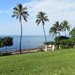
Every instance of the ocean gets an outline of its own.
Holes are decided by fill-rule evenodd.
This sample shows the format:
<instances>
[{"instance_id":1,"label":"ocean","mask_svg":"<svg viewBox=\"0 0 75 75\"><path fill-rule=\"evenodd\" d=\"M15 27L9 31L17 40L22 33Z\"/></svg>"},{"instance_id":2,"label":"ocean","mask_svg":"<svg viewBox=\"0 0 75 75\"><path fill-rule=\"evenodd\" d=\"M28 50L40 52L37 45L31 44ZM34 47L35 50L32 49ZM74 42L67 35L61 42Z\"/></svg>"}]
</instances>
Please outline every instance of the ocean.
<instances>
[{"instance_id":1,"label":"ocean","mask_svg":"<svg viewBox=\"0 0 75 75\"><path fill-rule=\"evenodd\" d=\"M37 48L43 46L43 44L45 41L44 36L23 36L22 39L22 49L26 49ZM13 46L7 47L9 52L11 49L12 51L19 50L20 36L12 36L13 38ZM50 36L47 36L47 41L53 41L54 38ZM0 51L5 51L6 49L6 47L2 47L4 48L0 48Z\"/></svg>"}]
</instances>

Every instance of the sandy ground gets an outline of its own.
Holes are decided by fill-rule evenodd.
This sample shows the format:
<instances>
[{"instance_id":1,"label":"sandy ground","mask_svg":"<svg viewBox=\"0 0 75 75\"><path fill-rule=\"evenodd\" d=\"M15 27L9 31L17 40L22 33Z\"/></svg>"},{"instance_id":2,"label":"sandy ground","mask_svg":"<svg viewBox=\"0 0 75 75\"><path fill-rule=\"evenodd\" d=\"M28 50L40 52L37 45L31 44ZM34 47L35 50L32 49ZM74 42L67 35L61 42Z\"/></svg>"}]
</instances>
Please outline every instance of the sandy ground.
<instances>
[{"instance_id":1,"label":"sandy ground","mask_svg":"<svg viewBox=\"0 0 75 75\"><path fill-rule=\"evenodd\" d=\"M27 53L31 53L40 51L44 51L44 48L35 48L33 49L26 49L28 50L24 49L22 50L22 54ZM12 54L19 54L20 53L19 50L15 50L17 51L13 51Z\"/></svg>"}]
</instances>

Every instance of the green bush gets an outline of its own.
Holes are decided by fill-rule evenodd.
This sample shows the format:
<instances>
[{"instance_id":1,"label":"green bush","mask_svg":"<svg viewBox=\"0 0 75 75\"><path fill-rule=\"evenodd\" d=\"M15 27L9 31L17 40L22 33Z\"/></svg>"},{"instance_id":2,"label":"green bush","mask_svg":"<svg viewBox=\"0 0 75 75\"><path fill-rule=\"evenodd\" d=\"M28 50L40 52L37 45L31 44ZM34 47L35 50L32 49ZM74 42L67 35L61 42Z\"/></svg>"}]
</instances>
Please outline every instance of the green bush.
<instances>
[{"instance_id":1,"label":"green bush","mask_svg":"<svg viewBox=\"0 0 75 75\"><path fill-rule=\"evenodd\" d=\"M0 48L4 47L3 39L1 37L0 40Z\"/></svg>"},{"instance_id":2,"label":"green bush","mask_svg":"<svg viewBox=\"0 0 75 75\"><path fill-rule=\"evenodd\" d=\"M65 40L61 40L60 43L60 47L63 48L72 48L73 47L73 43L71 39L67 39Z\"/></svg>"},{"instance_id":3,"label":"green bush","mask_svg":"<svg viewBox=\"0 0 75 75\"><path fill-rule=\"evenodd\" d=\"M6 51L7 51L7 47L14 45L13 44L13 38L11 37L2 37L4 38L0 38L0 49L2 47L6 47Z\"/></svg>"},{"instance_id":4,"label":"green bush","mask_svg":"<svg viewBox=\"0 0 75 75\"><path fill-rule=\"evenodd\" d=\"M69 37L63 36L57 36L59 37L55 37L55 39L54 39L56 44L60 44L60 41L63 40L69 39Z\"/></svg>"},{"instance_id":5,"label":"green bush","mask_svg":"<svg viewBox=\"0 0 75 75\"><path fill-rule=\"evenodd\" d=\"M63 36L59 36L55 38L55 40L54 38L57 49L59 49L59 47L62 48L71 48L73 46L73 42L72 41L69 37Z\"/></svg>"},{"instance_id":6,"label":"green bush","mask_svg":"<svg viewBox=\"0 0 75 75\"><path fill-rule=\"evenodd\" d=\"M56 43L53 41L49 41L51 42L44 42L45 45L50 45L51 44L52 45Z\"/></svg>"}]
</instances>

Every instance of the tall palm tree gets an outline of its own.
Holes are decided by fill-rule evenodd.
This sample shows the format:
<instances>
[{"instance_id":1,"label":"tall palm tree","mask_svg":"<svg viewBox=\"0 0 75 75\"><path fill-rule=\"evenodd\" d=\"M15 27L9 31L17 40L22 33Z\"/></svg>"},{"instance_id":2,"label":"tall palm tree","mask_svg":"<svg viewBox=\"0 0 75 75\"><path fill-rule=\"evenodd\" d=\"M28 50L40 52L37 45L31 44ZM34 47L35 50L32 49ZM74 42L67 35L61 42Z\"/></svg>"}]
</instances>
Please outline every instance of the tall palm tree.
<instances>
[{"instance_id":1,"label":"tall palm tree","mask_svg":"<svg viewBox=\"0 0 75 75\"><path fill-rule=\"evenodd\" d=\"M20 42L20 48L19 49L21 54L21 49L22 37L22 20L23 18L25 22L27 22L27 18L29 15L27 11L27 8L22 6L22 4L18 4L17 6L13 8L13 13L12 17L16 17L16 19L18 19L21 27L21 31Z\"/></svg>"},{"instance_id":2,"label":"tall palm tree","mask_svg":"<svg viewBox=\"0 0 75 75\"><path fill-rule=\"evenodd\" d=\"M66 31L68 30L69 32L70 28L70 24L69 26L68 21L64 20L61 24L63 29L65 32L65 37L66 35Z\"/></svg>"},{"instance_id":3,"label":"tall palm tree","mask_svg":"<svg viewBox=\"0 0 75 75\"><path fill-rule=\"evenodd\" d=\"M39 13L38 11L36 22L38 26L41 22L42 24L42 25L44 33L45 38L45 42L47 42L46 34L45 31L45 27L44 29L45 22L49 21L48 16L45 15L47 14L41 11Z\"/></svg>"}]
</instances>

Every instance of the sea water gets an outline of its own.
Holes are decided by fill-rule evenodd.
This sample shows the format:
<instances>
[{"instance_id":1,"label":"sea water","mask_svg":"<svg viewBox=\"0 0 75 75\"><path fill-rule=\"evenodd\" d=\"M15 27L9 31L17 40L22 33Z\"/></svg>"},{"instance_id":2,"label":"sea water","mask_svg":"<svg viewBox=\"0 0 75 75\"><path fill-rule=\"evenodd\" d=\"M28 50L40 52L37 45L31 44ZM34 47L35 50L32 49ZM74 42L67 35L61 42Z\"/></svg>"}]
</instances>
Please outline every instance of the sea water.
<instances>
[{"instance_id":1,"label":"sea water","mask_svg":"<svg viewBox=\"0 0 75 75\"><path fill-rule=\"evenodd\" d=\"M44 36L23 36L22 39L22 49L26 49L37 48L43 46L43 44L45 41L45 40ZM19 50L20 38L20 36L12 36L13 38L13 46L7 47L9 51L10 50ZM50 36L47 36L47 41L53 41L54 38ZM0 48L0 51L5 51L6 49L6 47L2 47L4 48Z\"/></svg>"}]
</instances>

